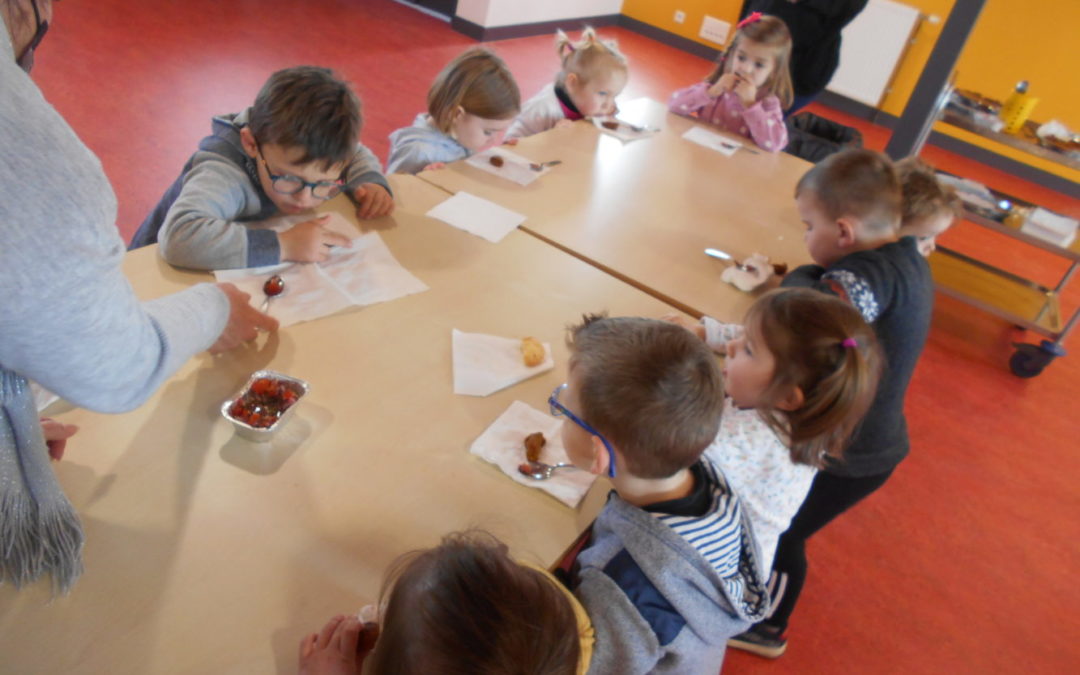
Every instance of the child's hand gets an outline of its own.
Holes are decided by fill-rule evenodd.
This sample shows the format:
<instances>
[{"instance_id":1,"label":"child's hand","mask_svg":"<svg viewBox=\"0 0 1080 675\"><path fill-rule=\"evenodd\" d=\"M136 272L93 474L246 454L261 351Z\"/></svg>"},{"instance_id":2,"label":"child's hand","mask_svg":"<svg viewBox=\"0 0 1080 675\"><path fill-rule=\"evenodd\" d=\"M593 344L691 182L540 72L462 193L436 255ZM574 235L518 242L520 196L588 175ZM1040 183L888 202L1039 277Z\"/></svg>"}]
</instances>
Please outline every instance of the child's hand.
<instances>
[{"instance_id":1,"label":"child's hand","mask_svg":"<svg viewBox=\"0 0 1080 675\"><path fill-rule=\"evenodd\" d=\"M724 93L732 90L738 81L738 77L733 73L725 73L707 90L707 94L711 97L715 98L720 96Z\"/></svg>"},{"instance_id":2,"label":"child's hand","mask_svg":"<svg viewBox=\"0 0 1080 675\"><path fill-rule=\"evenodd\" d=\"M440 170L446 167L446 163L442 162L435 162L425 166L422 170Z\"/></svg>"},{"instance_id":3,"label":"child's hand","mask_svg":"<svg viewBox=\"0 0 1080 675\"><path fill-rule=\"evenodd\" d=\"M41 418L40 422L50 458L55 461L61 460L65 450L66 445L66 441L78 431L78 426L70 424L66 424L47 418Z\"/></svg>"},{"instance_id":4,"label":"child's hand","mask_svg":"<svg viewBox=\"0 0 1080 675\"><path fill-rule=\"evenodd\" d=\"M360 185L354 192L354 197L357 203L357 216L361 219L370 219L388 215L393 211L395 206L392 196L383 186L375 183L366 183Z\"/></svg>"},{"instance_id":5,"label":"child's hand","mask_svg":"<svg viewBox=\"0 0 1080 675\"><path fill-rule=\"evenodd\" d=\"M741 100L745 107L753 105L756 100L757 92L757 87L747 80L737 77L737 81L732 90Z\"/></svg>"},{"instance_id":6,"label":"child's hand","mask_svg":"<svg viewBox=\"0 0 1080 675\"><path fill-rule=\"evenodd\" d=\"M298 224L287 230L278 233L282 261L311 262L320 262L327 259L330 248L334 246L350 246L350 239L342 234L333 231L325 227L331 214L324 214L312 219Z\"/></svg>"},{"instance_id":7,"label":"child's hand","mask_svg":"<svg viewBox=\"0 0 1080 675\"><path fill-rule=\"evenodd\" d=\"M573 125L573 121L568 119L562 119L557 121L554 127L556 129L569 129Z\"/></svg>"},{"instance_id":8,"label":"child's hand","mask_svg":"<svg viewBox=\"0 0 1080 675\"><path fill-rule=\"evenodd\" d=\"M671 313L660 316L661 320L669 322L683 327L691 332L702 340L706 340L705 327L700 321L696 321L680 314Z\"/></svg>"},{"instance_id":9,"label":"child's hand","mask_svg":"<svg viewBox=\"0 0 1080 675\"><path fill-rule=\"evenodd\" d=\"M508 138L503 141L503 145L510 146L517 146L519 139L517 138Z\"/></svg>"},{"instance_id":10,"label":"child's hand","mask_svg":"<svg viewBox=\"0 0 1080 675\"><path fill-rule=\"evenodd\" d=\"M299 675L357 675L363 662L364 655L358 655L357 651L362 625L356 616L339 616L333 618L322 628L321 632L310 634L301 641L299 655Z\"/></svg>"}]
</instances>

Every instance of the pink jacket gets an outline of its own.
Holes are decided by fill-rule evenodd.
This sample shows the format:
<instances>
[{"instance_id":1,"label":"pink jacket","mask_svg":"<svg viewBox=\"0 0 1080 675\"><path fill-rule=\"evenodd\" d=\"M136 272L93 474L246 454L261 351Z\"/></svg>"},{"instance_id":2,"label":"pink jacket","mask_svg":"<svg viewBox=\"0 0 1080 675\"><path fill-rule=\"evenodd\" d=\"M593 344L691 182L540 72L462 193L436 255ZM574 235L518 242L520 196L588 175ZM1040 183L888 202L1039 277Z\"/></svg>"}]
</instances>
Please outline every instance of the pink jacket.
<instances>
[{"instance_id":1,"label":"pink jacket","mask_svg":"<svg viewBox=\"0 0 1080 675\"><path fill-rule=\"evenodd\" d=\"M782 110L778 98L772 95L768 95L746 108L740 98L732 92L727 92L716 98L709 96L707 92L711 85L704 81L692 86L675 92L669 102L669 109L674 113L698 118L723 129L752 139L761 148L770 152L778 152L787 145L788 138Z\"/></svg>"}]
</instances>

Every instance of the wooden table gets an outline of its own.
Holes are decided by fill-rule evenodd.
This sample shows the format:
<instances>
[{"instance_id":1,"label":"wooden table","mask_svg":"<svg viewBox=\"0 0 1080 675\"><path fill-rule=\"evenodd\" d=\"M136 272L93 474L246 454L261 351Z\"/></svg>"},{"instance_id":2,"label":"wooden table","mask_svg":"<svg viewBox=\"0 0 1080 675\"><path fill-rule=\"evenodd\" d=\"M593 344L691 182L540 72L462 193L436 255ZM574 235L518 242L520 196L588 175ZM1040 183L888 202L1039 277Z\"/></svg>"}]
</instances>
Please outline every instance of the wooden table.
<instances>
[{"instance_id":1,"label":"wooden table","mask_svg":"<svg viewBox=\"0 0 1080 675\"><path fill-rule=\"evenodd\" d=\"M589 311L658 316L671 307L524 233L513 232L497 246L420 215L447 195L411 176L392 179L400 206L382 236L399 261L432 288L427 292L289 327L251 347L217 357L202 355L188 363L136 412L109 416L74 409L56 416L82 427L55 469L86 528L85 573L69 595L49 602L47 582L19 591L0 586L0 671L14 673L294 673L298 640L335 613L353 611L376 599L384 569L399 553L435 544L443 533L480 525L506 540L517 557L550 564L597 512L608 487L601 478L578 511L571 510L544 493L518 485L467 451L472 441L516 398L543 410L549 392L565 378L564 326ZM454 328L511 336L534 335L553 344L556 370L483 399L452 394L450 332ZM242 385L249 373L266 366L309 381L312 390L280 437L267 447L240 440L219 413L219 405ZM143 298L157 297L206 278L170 268L149 248L130 253L125 268Z\"/></svg>"},{"instance_id":2,"label":"wooden table","mask_svg":"<svg viewBox=\"0 0 1080 675\"><path fill-rule=\"evenodd\" d=\"M705 247L719 248L741 258L757 251L793 266L810 262L803 240L803 228L794 203L794 185L811 164L790 155L740 150L730 158L680 137L697 122L667 112L665 106L643 98L628 104L619 116L632 121L662 127L660 134L624 144L585 121L523 139L514 151L536 161L559 159L564 163L530 185L522 187L459 161L443 170L422 172L419 177L452 192L465 190L528 216L522 228L695 315L706 314L738 322L754 298L719 280L725 263L704 256ZM750 149L755 147L750 139L741 139Z\"/></svg>"}]
</instances>

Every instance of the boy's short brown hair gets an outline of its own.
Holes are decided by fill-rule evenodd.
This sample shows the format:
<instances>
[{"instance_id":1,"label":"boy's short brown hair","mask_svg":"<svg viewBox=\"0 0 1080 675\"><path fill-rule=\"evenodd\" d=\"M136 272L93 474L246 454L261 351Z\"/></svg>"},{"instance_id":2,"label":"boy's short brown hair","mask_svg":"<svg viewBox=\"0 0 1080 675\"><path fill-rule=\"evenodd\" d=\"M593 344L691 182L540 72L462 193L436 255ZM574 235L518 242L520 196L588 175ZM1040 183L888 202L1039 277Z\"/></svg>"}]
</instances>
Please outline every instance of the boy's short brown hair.
<instances>
[{"instance_id":1,"label":"boy's short brown hair","mask_svg":"<svg viewBox=\"0 0 1080 675\"><path fill-rule=\"evenodd\" d=\"M475 47L467 50L446 65L433 82L428 94L428 111L435 126L444 133L449 132L455 109L459 106L467 113L489 120L502 120L514 118L520 111L520 92L515 80L504 61L491 51L481 47Z\"/></svg>"},{"instance_id":2,"label":"boy's short brown hair","mask_svg":"<svg viewBox=\"0 0 1080 675\"><path fill-rule=\"evenodd\" d=\"M796 188L796 198L806 192L813 193L825 215L833 220L845 217L854 217L875 231L895 233L899 226L901 209L901 190L896 171L891 160L881 153L864 149L849 149L831 155L817 164L801 177Z\"/></svg>"},{"instance_id":3,"label":"boy's short brown hair","mask_svg":"<svg viewBox=\"0 0 1080 675\"><path fill-rule=\"evenodd\" d=\"M940 215L950 215L954 220L962 215L962 202L953 187L939 181L933 167L916 157L909 157L898 161L895 165L902 192L902 202L901 225L907 225Z\"/></svg>"},{"instance_id":4,"label":"boy's short brown hair","mask_svg":"<svg viewBox=\"0 0 1080 675\"><path fill-rule=\"evenodd\" d=\"M593 315L585 317L583 323L571 328L567 341L571 354L570 368L579 376L578 398L583 419L617 447L626 464L626 472L647 479L666 478L694 464L718 433L723 403L723 381L714 355L705 343L680 326L657 320L631 317L611 318Z\"/></svg>"},{"instance_id":5,"label":"boy's short brown hair","mask_svg":"<svg viewBox=\"0 0 1080 675\"><path fill-rule=\"evenodd\" d=\"M349 159L355 151L362 124L360 101L348 84L337 78L331 69L313 66L298 66L277 71L271 75L258 94L250 112L249 127L256 140L262 144L273 144L288 148L301 148L305 154L296 161L303 163L319 161L325 171Z\"/></svg>"},{"instance_id":6,"label":"boy's short brown hair","mask_svg":"<svg viewBox=\"0 0 1080 675\"><path fill-rule=\"evenodd\" d=\"M437 547L404 555L396 561L384 585L382 601L386 608L376 648L367 667L378 675L426 673L518 673L524 675L574 675L578 669L581 647L577 619L569 599L552 578L512 560L506 546L489 534L477 530L447 535Z\"/></svg>"}]
</instances>

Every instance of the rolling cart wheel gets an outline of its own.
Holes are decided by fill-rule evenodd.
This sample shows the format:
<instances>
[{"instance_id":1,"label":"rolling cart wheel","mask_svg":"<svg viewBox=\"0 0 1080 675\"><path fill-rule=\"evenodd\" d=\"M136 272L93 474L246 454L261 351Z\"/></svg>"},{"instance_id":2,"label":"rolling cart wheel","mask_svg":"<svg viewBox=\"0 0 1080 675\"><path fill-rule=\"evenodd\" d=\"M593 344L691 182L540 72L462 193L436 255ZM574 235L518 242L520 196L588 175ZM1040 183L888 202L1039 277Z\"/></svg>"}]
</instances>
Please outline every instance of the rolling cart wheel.
<instances>
[{"instance_id":1,"label":"rolling cart wheel","mask_svg":"<svg viewBox=\"0 0 1080 675\"><path fill-rule=\"evenodd\" d=\"M1011 372L1015 375L1022 378L1031 378L1040 374L1053 359L1065 355L1065 351L1060 345L1044 339L1039 346L1025 343L1013 343L1017 350L1010 359L1009 364Z\"/></svg>"}]
</instances>

